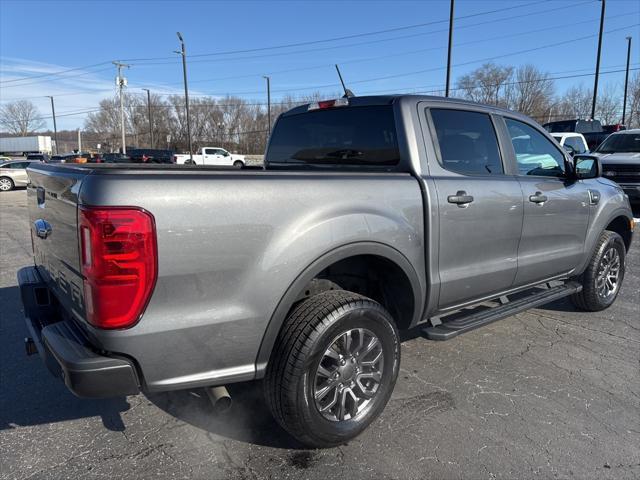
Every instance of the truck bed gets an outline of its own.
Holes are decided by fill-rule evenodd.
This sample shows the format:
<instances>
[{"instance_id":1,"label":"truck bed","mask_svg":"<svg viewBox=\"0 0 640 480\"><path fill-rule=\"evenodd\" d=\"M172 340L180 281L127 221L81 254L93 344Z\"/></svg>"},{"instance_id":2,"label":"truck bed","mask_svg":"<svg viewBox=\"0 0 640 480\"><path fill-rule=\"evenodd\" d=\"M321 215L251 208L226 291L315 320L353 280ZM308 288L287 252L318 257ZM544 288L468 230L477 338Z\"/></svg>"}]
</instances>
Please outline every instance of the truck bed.
<instances>
[{"instance_id":1,"label":"truck bed","mask_svg":"<svg viewBox=\"0 0 640 480\"><path fill-rule=\"evenodd\" d=\"M185 388L252 379L259 375L256 355L279 302L296 279L326 253L356 245L365 245L361 251L375 251L383 246L412 265L424 265L424 226L422 196L417 180L409 173L370 172L268 171L258 168L213 167L155 164L88 164L80 165L37 165L29 169L28 203L32 223L42 218L50 225L51 233L45 240L33 234L36 266L62 307L98 349L135 360L144 374L144 387L150 391ZM96 329L86 319L79 255L78 206L117 206L138 207L153 215L157 234L157 282L142 318L132 328L116 330ZM424 272L411 273L424 292Z\"/></svg>"}]
</instances>

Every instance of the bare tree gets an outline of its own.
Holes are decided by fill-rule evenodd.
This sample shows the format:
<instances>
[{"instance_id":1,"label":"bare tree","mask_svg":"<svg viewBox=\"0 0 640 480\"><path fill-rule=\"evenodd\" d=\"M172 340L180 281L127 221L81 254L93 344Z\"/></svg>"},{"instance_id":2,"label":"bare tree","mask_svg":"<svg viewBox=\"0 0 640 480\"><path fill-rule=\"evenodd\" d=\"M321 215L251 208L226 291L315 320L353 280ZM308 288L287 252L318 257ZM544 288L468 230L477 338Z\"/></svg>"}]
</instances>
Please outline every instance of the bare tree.
<instances>
[{"instance_id":1,"label":"bare tree","mask_svg":"<svg viewBox=\"0 0 640 480\"><path fill-rule=\"evenodd\" d=\"M45 128L46 124L37 108L33 103L27 100L17 100L0 107L0 125L9 132L21 136L25 136L38 130Z\"/></svg>"},{"instance_id":2,"label":"bare tree","mask_svg":"<svg viewBox=\"0 0 640 480\"><path fill-rule=\"evenodd\" d=\"M590 114L592 95L592 91L581 85L569 88L558 100L551 116L551 120L557 120L581 118L583 119L588 118Z\"/></svg>"},{"instance_id":3,"label":"bare tree","mask_svg":"<svg viewBox=\"0 0 640 480\"><path fill-rule=\"evenodd\" d=\"M553 80L550 79L548 74L539 70L534 65L523 65L516 70L515 81L506 88L506 92L509 108L530 116L538 118L542 117L548 110L553 100L554 88Z\"/></svg>"},{"instance_id":4,"label":"bare tree","mask_svg":"<svg viewBox=\"0 0 640 480\"><path fill-rule=\"evenodd\" d=\"M629 128L640 128L640 72L636 72L634 76L629 80L628 90L626 123Z\"/></svg>"},{"instance_id":5,"label":"bare tree","mask_svg":"<svg viewBox=\"0 0 640 480\"><path fill-rule=\"evenodd\" d=\"M603 125L616 123L620 121L621 110L620 110L622 99L616 95L614 87L608 84L600 93L599 91L596 107L596 119L600 120Z\"/></svg>"},{"instance_id":6,"label":"bare tree","mask_svg":"<svg viewBox=\"0 0 640 480\"><path fill-rule=\"evenodd\" d=\"M491 63L486 63L479 68L461 77L458 81L457 89L462 91L462 97L481 103L504 106L507 106L507 85L513 74L513 67L501 66Z\"/></svg>"}]
</instances>

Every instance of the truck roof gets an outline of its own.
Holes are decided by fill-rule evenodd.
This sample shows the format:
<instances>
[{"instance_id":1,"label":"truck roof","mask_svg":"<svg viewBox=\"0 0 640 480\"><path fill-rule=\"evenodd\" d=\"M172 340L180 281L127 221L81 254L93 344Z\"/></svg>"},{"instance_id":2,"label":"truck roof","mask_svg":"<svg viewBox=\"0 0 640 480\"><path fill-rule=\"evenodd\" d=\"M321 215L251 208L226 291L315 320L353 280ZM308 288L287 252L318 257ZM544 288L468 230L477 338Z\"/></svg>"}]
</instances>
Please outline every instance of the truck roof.
<instances>
[{"instance_id":1,"label":"truck roof","mask_svg":"<svg viewBox=\"0 0 640 480\"><path fill-rule=\"evenodd\" d=\"M528 118L523 114L500 107L457 98L448 98L440 96L428 95L404 94L392 94L390 95L360 96L349 97L349 106L359 106L388 105L400 100L412 102L433 101L448 103L458 105L466 105L480 107L494 111L494 112L507 113L513 116ZM282 116L286 116L299 114L307 112L309 105L315 102L311 102L293 108L283 113Z\"/></svg>"}]
</instances>

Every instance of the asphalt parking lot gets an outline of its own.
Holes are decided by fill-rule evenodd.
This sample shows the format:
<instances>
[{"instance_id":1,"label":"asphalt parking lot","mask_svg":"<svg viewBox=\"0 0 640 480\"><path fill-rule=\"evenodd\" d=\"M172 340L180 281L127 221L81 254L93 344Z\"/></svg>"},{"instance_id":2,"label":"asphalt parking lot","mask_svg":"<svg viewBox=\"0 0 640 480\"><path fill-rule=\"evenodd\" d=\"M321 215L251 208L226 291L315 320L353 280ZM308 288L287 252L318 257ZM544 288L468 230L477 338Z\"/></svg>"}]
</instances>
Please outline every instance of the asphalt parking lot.
<instances>
[{"instance_id":1,"label":"asphalt parking lot","mask_svg":"<svg viewBox=\"0 0 640 480\"><path fill-rule=\"evenodd\" d=\"M503 320L447 342L432 342L414 334L403 343L402 369L395 392L383 415L362 436L342 447L325 450L305 450L291 440L272 419L262 402L259 382L229 388L235 401L230 413L214 417L207 400L200 390L98 401L77 399L46 371L38 356L26 357L22 341L26 333L16 281L16 270L31 262L25 190L0 194L0 479L79 478L294 478L298 479L369 478L383 479L454 478L640 478L640 250L637 239L627 258L627 276L617 302L609 310L596 314L577 313L568 301L562 301Z\"/></svg>"}]
</instances>

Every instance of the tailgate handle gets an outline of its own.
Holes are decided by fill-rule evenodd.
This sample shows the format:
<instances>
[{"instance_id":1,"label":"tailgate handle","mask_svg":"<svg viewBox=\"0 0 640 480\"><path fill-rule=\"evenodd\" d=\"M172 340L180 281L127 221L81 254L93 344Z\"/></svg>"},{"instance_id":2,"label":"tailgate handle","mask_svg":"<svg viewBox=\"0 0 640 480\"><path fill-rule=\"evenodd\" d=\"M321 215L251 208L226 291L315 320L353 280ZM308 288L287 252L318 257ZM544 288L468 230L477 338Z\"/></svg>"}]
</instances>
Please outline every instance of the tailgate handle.
<instances>
[{"instance_id":1,"label":"tailgate handle","mask_svg":"<svg viewBox=\"0 0 640 480\"><path fill-rule=\"evenodd\" d=\"M45 239L51 234L52 230L51 226L48 222L43 219L39 219L34 222L36 233L39 238Z\"/></svg>"}]
</instances>

